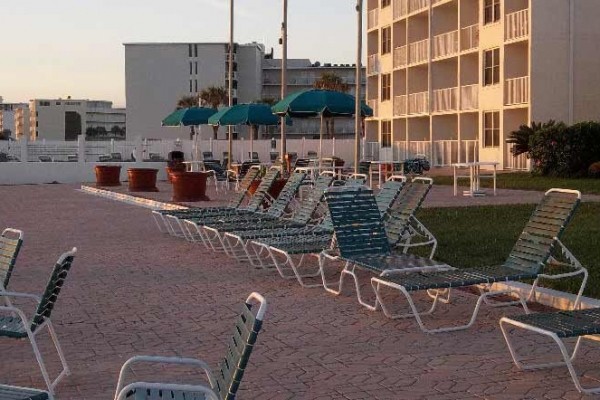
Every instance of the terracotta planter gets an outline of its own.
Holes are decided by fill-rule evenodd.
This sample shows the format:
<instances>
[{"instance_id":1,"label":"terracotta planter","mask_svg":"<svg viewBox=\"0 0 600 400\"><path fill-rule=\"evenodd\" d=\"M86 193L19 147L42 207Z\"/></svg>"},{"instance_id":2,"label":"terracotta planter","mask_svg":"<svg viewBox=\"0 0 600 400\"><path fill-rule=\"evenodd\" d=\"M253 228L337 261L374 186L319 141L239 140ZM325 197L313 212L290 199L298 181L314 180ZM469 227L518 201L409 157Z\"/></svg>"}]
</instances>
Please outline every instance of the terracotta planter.
<instances>
[{"instance_id":1,"label":"terracotta planter","mask_svg":"<svg viewBox=\"0 0 600 400\"><path fill-rule=\"evenodd\" d=\"M109 165L95 165L96 185L99 186L104 186L108 187L113 186L120 186L120 176L121 166Z\"/></svg>"},{"instance_id":2,"label":"terracotta planter","mask_svg":"<svg viewBox=\"0 0 600 400\"><path fill-rule=\"evenodd\" d=\"M172 183L172 174L174 173L181 172L185 172L186 170L186 168L184 164L178 164L178 165L171 167L167 166L166 168L167 176L169 182Z\"/></svg>"},{"instance_id":3,"label":"terracotta planter","mask_svg":"<svg viewBox=\"0 0 600 400\"><path fill-rule=\"evenodd\" d=\"M206 195L206 186L208 174L203 172L174 172L172 174L173 196L172 201L177 202L185 202L206 201L210 200Z\"/></svg>"},{"instance_id":4,"label":"terracotta planter","mask_svg":"<svg viewBox=\"0 0 600 400\"><path fill-rule=\"evenodd\" d=\"M129 187L129 191L134 192L158 192L156 185L158 169L141 168L128 168Z\"/></svg>"}]
</instances>

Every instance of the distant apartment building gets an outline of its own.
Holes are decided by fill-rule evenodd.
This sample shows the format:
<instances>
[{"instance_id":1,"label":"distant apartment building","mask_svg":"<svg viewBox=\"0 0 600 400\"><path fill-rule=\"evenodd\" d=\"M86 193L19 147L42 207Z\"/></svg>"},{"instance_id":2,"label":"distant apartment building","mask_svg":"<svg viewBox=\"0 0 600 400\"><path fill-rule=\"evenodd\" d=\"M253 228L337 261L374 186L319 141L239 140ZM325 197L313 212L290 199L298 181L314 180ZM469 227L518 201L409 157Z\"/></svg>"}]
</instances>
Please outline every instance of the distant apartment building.
<instances>
[{"instance_id":1,"label":"distant apartment building","mask_svg":"<svg viewBox=\"0 0 600 400\"><path fill-rule=\"evenodd\" d=\"M26 125L23 117L28 116L28 105L24 103L2 103L0 100L0 131L9 131L11 139L20 139L24 133L26 128L28 129L28 120Z\"/></svg>"},{"instance_id":2,"label":"distant apartment building","mask_svg":"<svg viewBox=\"0 0 600 400\"><path fill-rule=\"evenodd\" d=\"M600 118L600 60L595 49L600 41L600 26L597 22L600 6L599 0L368 0L367 23L367 98L376 115L366 121L367 137L381 143L380 157L392 157L403 152L424 153L431 157L434 165L447 165L457 162L471 161L477 157L482 161L498 161L503 169L521 169L527 167L525 158L515 159L505 141L510 133L521 125L553 119L568 122Z\"/></svg>"},{"instance_id":3,"label":"distant apartment building","mask_svg":"<svg viewBox=\"0 0 600 400\"><path fill-rule=\"evenodd\" d=\"M33 141L42 139L65 141L77 140L79 135L85 135L96 136L100 139L125 133L126 121L126 113L124 108L113 108L110 101L83 100L73 99L35 99L30 101L29 110L29 139Z\"/></svg>"},{"instance_id":4,"label":"distant apartment building","mask_svg":"<svg viewBox=\"0 0 600 400\"><path fill-rule=\"evenodd\" d=\"M127 121L127 135L133 137L138 136L158 138L186 138L189 133L189 128L164 128L160 126L161 120L174 110L179 99L184 96L198 96L202 90L210 86L228 87L228 43L126 43L125 50ZM260 101L264 99L280 100L281 88L281 60L273 59L271 54L265 54L264 45L256 43L238 44L234 45L233 68L234 103L243 103ZM288 63L288 93L312 87L314 81L320 77L323 72L334 72L343 78L354 89L354 67L350 65L337 65L312 63L307 59L290 59ZM294 121L294 125L288 128L290 134L307 132L318 133L318 122L313 121L303 122ZM335 124L335 131L353 133L355 128L352 122L348 123L341 121ZM236 130L240 137L247 136L248 130L238 126ZM212 137L212 129L205 129L202 138ZM224 130L220 131L219 138L224 138Z\"/></svg>"}]
</instances>

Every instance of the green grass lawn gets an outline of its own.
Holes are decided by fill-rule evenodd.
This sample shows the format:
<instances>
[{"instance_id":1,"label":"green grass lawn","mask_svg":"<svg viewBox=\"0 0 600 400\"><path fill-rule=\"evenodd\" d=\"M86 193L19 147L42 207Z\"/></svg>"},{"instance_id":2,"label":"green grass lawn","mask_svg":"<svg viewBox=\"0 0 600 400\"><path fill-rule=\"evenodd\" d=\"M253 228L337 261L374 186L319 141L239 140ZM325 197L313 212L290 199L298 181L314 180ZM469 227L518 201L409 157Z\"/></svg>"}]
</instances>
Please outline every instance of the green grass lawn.
<instances>
[{"instance_id":1,"label":"green grass lawn","mask_svg":"<svg viewBox=\"0 0 600 400\"><path fill-rule=\"evenodd\" d=\"M493 206L423 209L418 213L418 217L438 239L438 248L435 258L457 267L471 267L498 264L505 260L533 210L534 205L508 205L504 206ZM563 242L569 249L588 270L591 274L584 294L600 299L600 216L600 203L584 203L579 208L563 236ZM554 288L574 292L581 281L544 282L544 286L550 286Z\"/></svg>"},{"instance_id":2,"label":"green grass lawn","mask_svg":"<svg viewBox=\"0 0 600 400\"><path fill-rule=\"evenodd\" d=\"M500 173L497 177L497 187L505 189L533 190L538 191L545 191L551 188L562 188L579 190L583 193L588 194L600 194L600 179L584 178L575 179L550 177L534 176L527 172L518 172L514 173ZM453 185L453 176L435 176L435 170L431 175L434 179L435 184L448 185ZM482 187L492 188L492 181L488 179L481 180ZM459 185L464 186L468 186L468 179L460 179Z\"/></svg>"}]
</instances>

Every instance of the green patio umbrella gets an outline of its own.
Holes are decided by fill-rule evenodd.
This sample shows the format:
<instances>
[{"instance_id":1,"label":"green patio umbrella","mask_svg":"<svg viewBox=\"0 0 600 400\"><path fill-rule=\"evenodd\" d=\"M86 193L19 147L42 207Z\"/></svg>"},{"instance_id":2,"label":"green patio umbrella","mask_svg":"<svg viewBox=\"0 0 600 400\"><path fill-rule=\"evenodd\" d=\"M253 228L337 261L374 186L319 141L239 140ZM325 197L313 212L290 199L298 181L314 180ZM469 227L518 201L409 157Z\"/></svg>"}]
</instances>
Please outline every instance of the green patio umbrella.
<instances>
[{"instance_id":1,"label":"green patio umbrella","mask_svg":"<svg viewBox=\"0 0 600 400\"><path fill-rule=\"evenodd\" d=\"M297 92L290 95L283 99L272 107L273 113L280 116L286 115L293 118L303 118L320 117L321 123L320 132L319 159L322 159L322 144L324 124L324 118L349 117L355 115L355 97L349 94L342 92L330 90L313 89ZM363 103L361 107L361 113L363 117L368 117L373 115L373 110ZM356 132L357 135L361 133Z\"/></svg>"},{"instance_id":2,"label":"green patio umbrella","mask_svg":"<svg viewBox=\"0 0 600 400\"><path fill-rule=\"evenodd\" d=\"M271 108L268 104L256 103L248 103L246 104L238 104L231 107L222 108L208 119L208 124L225 126L230 125L246 125L251 126L253 130L255 126L264 125L278 125L281 119L272 113ZM254 130L251 133L251 152L253 152L253 144ZM288 125L292 122L288 120Z\"/></svg>"},{"instance_id":3,"label":"green patio umbrella","mask_svg":"<svg viewBox=\"0 0 600 400\"><path fill-rule=\"evenodd\" d=\"M194 149L197 154L197 135L194 130L194 126L203 125L208 124L209 117L216 113L217 109L202 107L191 107L189 108L183 108L175 111L162 120L161 126L172 127L191 126L191 130L194 140ZM193 157L197 157L196 153Z\"/></svg>"}]
</instances>

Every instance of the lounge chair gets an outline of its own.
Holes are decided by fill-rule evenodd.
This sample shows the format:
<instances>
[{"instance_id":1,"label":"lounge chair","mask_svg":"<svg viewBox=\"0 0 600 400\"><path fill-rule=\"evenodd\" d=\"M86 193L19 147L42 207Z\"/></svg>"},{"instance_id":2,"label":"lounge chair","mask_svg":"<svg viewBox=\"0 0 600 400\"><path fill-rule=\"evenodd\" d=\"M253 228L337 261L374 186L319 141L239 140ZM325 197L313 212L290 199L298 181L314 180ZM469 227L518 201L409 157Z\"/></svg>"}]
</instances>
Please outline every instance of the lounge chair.
<instances>
[{"instance_id":1,"label":"lounge chair","mask_svg":"<svg viewBox=\"0 0 600 400\"><path fill-rule=\"evenodd\" d=\"M584 388L573 366L573 362L577 355L583 338L590 338L594 335L600 335L600 308L578 310L540 313L500 318L500 326L513 360L517 367L524 370L549 368L559 366L566 366L578 391L587 394L600 393L600 386ZM555 341L559 348L564 361L558 362L531 364L524 364L517 354L516 349L511 339L508 330L510 326L545 335ZM570 354L563 341L570 338L578 338L573 350Z\"/></svg>"},{"instance_id":2,"label":"lounge chair","mask_svg":"<svg viewBox=\"0 0 600 400\"><path fill-rule=\"evenodd\" d=\"M560 237L580 202L581 194L577 191L562 189L550 189L536 208L505 262L500 265L458 269L442 272L429 272L372 278L371 282L384 312L390 318L414 317L422 331L429 333L452 331L469 328L474 323L482 302L499 306L510 304L521 304L528 314L526 300L518 291L509 289L494 290L491 285L497 282L534 280L528 299L533 298L540 278L555 279L583 275L583 281L578 294L579 300L587 280L587 272L560 241ZM438 302L438 296L434 297L433 303L427 312L419 312L409 292L446 289L470 286L479 287L481 293L469 322L464 325L427 329L423 323L421 315L431 314L435 309ZM384 303L381 291L384 287L398 290L407 300L412 312L405 314L393 314ZM553 275L543 274L544 268L553 259L553 252L556 246L560 247L562 254L567 256L574 271L561 274ZM489 299L501 295L512 295L516 295L519 301L500 302L490 303Z\"/></svg>"},{"instance_id":3,"label":"lounge chair","mask_svg":"<svg viewBox=\"0 0 600 400\"><path fill-rule=\"evenodd\" d=\"M0 295L7 290L7 289L16 260L23 242L23 232L12 228L7 228L2 233L0 237Z\"/></svg>"},{"instance_id":4,"label":"lounge chair","mask_svg":"<svg viewBox=\"0 0 600 400\"><path fill-rule=\"evenodd\" d=\"M429 179L409 183L398 200L404 205L395 205L399 210L395 213L386 215L387 223L395 228L387 233L376 205L372 190L358 188L354 191L345 193L331 190L325 194L333 223L338 250L334 252L325 250L321 253L320 264L323 286L328 292L338 295L342 293L345 276L350 276L354 281L357 299L360 304L371 310L377 309L378 302L371 304L364 300L356 270L361 270L382 276L413 271L434 271L450 268L445 264L428 258L407 254L405 249L400 253L392 252L392 243L401 247L410 246L411 235L415 218L414 215L424 200L433 182ZM337 288L331 287L326 277L326 262L343 262L344 266L337 283ZM429 232L421 224L420 231ZM426 240L423 245L429 245L432 240ZM434 238L430 233L428 238Z\"/></svg>"},{"instance_id":5,"label":"lounge chair","mask_svg":"<svg viewBox=\"0 0 600 400\"><path fill-rule=\"evenodd\" d=\"M221 213L225 213L242 207L242 204L248 196L248 189L252 183L259 176L260 170L257 166L256 168L251 168L240 183L241 190L237 196L227 206L217 207L192 208L173 210L156 210L152 211L153 218L158 228L161 232L168 233L174 236L183 236L183 232L174 229L174 224L177 228L179 225L175 220L186 216L190 216L199 214L204 215L217 215Z\"/></svg>"},{"instance_id":6,"label":"lounge chair","mask_svg":"<svg viewBox=\"0 0 600 400\"><path fill-rule=\"evenodd\" d=\"M0 399L7 400L52 400L53 396L46 391L36 389L20 387L8 385L0 384Z\"/></svg>"},{"instance_id":7,"label":"lounge chair","mask_svg":"<svg viewBox=\"0 0 600 400\"><path fill-rule=\"evenodd\" d=\"M39 302L33 318L29 319L23 311L15 306L0 306L0 313L9 315L0 316L0 337L5 337L13 339L21 339L28 338L32 346L33 350L49 392L52 395L57 384L70 372L52 324L50 318L56 302L72 264L76 250L75 248L61 255L53 269L51 276L41 297L31 294L11 292L5 292L1 295L12 299L17 298L28 298ZM50 378L36 341L36 335L42 332L44 327L47 327L62 364L62 370L54 380Z\"/></svg>"},{"instance_id":8,"label":"lounge chair","mask_svg":"<svg viewBox=\"0 0 600 400\"><path fill-rule=\"evenodd\" d=\"M221 217L217 217L213 219L205 219L201 221L190 219L184 220L184 224L190 236L194 239L196 234L208 249L218 250L223 249L223 235L226 230L237 229L235 230L254 229L267 221L277 221L284 216L290 206L305 178L305 174L292 174L277 197L266 211L259 211L254 213Z\"/></svg>"},{"instance_id":9,"label":"lounge chair","mask_svg":"<svg viewBox=\"0 0 600 400\"><path fill-rule=\"evenodd\" d=\"M241 314L236 321L234 331L225 356L216 375L211 370L207 363L202 360L174 357L136 356L126 361L121 369L114 400L184 400L207 399L233 400L238 390L261 327L267 307L267 303L263 296L257 293L252 293L242 308ZM209 385L195 383L186 385L180 384L138 382L126 384L127 372L135 364L143 363L183 366L187 366L201 373L206 374ZM251 300L257 301L260 305L256 315L252 313Z\"/></svg>"}]
</instances>

